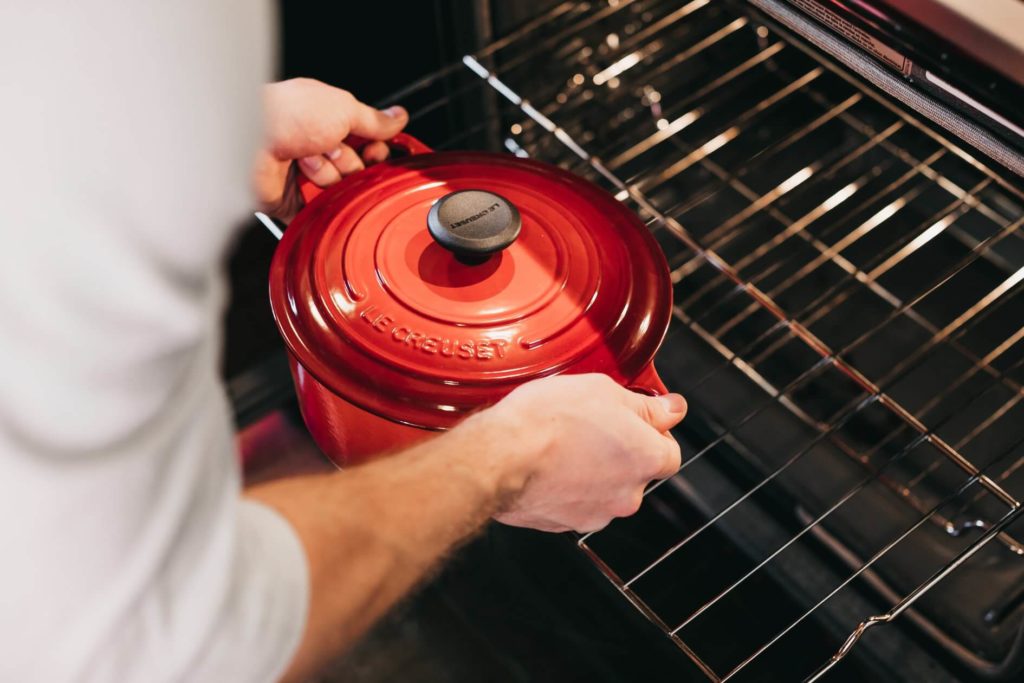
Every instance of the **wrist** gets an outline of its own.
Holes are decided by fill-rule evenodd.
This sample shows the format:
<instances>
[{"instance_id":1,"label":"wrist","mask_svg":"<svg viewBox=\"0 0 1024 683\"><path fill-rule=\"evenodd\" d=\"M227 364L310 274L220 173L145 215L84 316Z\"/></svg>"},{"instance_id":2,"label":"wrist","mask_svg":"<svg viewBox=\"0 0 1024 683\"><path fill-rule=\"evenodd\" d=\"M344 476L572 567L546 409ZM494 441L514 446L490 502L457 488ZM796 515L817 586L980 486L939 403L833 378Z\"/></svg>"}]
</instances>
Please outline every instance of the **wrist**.
<instances>
[{"instance_id":1,"label":"wrist","mask_svg":"<svg viewBox=\"0 0 1024 683\"><path fill-rule=\"evenodd\" d=\"M470 416L453 431L460 431L468 444L464 451L470 460L470 466L483 478L495 501L495 514L502 512L517 501L532 475L534 467L543 449L535 431L529 430L523 419L514 411L499 405Z\"/></svg>"}]
</instances>

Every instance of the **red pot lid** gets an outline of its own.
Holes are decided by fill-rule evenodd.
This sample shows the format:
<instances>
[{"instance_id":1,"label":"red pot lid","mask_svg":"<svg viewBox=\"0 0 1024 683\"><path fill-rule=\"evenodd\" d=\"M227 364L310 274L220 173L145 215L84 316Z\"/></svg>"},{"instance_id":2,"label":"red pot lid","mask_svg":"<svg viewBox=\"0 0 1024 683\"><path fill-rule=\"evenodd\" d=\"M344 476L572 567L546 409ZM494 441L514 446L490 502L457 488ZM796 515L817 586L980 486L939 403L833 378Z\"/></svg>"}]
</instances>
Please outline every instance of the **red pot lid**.
<instances>
[{"instance_id":1,"label":"red pot lid","mask_svg":"<svg viewBox=\"0 0 1024 683\"><path fill-rule=\"evenodd\" d=\"M558 373L604 372L627 386L648 367L668 328L672 289L663 253L639 218L595 185L556 167L508 155L477 152L443 152L416 155L381 163L342 181L311 201L287 229L271 265L270 290L273 312L292 355L322 384L350 402L389 419L431 429L450 427L468 412L494 402L527 380Z\"/></svg>"}]
</instances>

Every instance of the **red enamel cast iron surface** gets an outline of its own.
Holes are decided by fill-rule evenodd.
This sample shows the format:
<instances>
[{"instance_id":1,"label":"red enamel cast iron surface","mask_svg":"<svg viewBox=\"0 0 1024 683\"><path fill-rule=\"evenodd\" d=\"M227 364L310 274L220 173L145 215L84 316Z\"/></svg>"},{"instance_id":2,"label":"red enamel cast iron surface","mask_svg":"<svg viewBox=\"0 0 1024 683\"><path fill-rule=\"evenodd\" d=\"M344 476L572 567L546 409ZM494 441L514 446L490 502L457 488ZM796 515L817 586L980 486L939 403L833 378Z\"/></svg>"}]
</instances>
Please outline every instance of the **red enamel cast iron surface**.
<instances>
[{"instance_id":1,"label":"red enamel cast iron surface","mask_svg":"<svg viewBox=\"0 0 1024 683\"><path fill-rule=\"evenodd\" d=\"M664 255L640 219L604 191L557 167L509 155L479 152L433 152L411 137L402 134L391 142L410 154L378 164L322 191L307 183L302 189L308 203L287 229L270 267L270 297L275 318L289 349L302 412L315 441L337 464L352 464L411 443L456 424L471 411L492 404L524 382L551 374L601 372L630 388L654 394L666 391L651 364L666 331L671 311L671 287Z\"/></svg>"}]
</instances>

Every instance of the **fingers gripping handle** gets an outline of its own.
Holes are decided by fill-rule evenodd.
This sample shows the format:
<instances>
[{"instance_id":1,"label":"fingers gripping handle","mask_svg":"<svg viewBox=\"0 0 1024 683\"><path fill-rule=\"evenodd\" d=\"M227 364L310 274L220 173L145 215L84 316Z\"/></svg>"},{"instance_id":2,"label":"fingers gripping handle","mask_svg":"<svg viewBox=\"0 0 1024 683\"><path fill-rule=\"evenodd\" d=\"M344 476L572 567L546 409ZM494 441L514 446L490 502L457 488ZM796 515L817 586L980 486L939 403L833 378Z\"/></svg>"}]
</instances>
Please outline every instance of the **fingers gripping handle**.
<instances>
[{"instance_id":1,"label":"fingers gripping handle","mask_svg":"<svg viewBox=\"0 0 1024 683\"><path fill-rule=\"evenodd\" d=\"M415 155L429 153L433 151L430 147L416 138L406 133L400 133L387 141L388 146L396 150L401 150L406 155ZM317 196L323 192L323 188L319 187L299 171L297 171L298 187L304 202L308 204ZM372 141L360 136L351 135L343 141L351 147L360 150Z\"/></svg>"}]
</instances>

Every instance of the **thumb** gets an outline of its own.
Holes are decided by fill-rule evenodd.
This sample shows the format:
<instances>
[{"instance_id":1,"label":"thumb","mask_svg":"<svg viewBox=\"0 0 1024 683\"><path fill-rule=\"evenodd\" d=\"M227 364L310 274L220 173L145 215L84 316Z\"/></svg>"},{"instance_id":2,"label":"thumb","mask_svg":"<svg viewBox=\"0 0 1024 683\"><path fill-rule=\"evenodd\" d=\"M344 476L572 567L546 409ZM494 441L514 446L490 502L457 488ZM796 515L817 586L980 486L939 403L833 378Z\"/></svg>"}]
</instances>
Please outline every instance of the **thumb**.
<instances>
[{"instance_id":1,"label":"thumb","mask_svg":"<svg viewBox=\"0 0 1024 683\"><path fill-rule=\"evenodd\" d=\"M635 394L634 408L640 417L659 432L666 432L682 420L687 411L687 404L684 398L679 394L671 393L654 397Z\"/></svg>"},{"instance_id":2,"label":"thumb","mask_svg":"<svg viewBox=\"0 0 1024 683\"><path fill-rule=\"evenodd\" d=\"M350 133L371 140L386 140L396 135L404 128L408 121L408 113L403 107L393 106L383 110L378 110L361 102L356 102L350 118Z\"/></svg>"}]
</instances>

